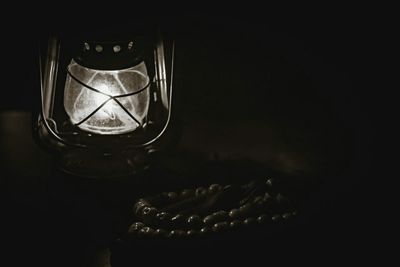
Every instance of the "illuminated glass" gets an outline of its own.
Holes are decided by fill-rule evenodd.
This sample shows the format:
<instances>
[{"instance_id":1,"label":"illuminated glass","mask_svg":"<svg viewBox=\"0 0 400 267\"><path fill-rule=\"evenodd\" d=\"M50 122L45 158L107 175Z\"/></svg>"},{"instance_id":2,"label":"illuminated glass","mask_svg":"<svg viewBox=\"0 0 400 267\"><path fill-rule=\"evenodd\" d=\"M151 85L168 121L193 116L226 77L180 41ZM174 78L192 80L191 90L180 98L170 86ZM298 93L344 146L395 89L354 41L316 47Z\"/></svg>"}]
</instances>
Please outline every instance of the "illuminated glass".
<instances>
[{"instance_id":1,"label":"illuminated glass","mask_svg":"<svg viewBox=\"0 0 400 267\"><path fill-rule=\"evenodd\" d=\"M145 63L143 62L131 68L119 70L96 70L85 67L72 60L68 67L69 74L66 81L64 93L64 107L72 123L78 126L80 129L98 134L120 134L133 131L139 127L143 127L146 122L146 118L149 108L150 96L148 88L150 82Z\"/></svg>"}]
</instances>

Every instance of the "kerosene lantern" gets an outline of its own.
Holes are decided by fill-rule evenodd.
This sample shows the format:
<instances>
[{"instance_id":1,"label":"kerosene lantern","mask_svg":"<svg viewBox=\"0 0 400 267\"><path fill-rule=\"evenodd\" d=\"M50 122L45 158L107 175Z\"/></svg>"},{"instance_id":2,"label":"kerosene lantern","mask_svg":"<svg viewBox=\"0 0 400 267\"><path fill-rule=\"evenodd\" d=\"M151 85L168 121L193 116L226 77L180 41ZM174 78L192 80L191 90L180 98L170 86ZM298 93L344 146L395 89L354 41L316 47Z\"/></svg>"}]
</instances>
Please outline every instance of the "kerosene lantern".
<instances>
[{"instance_id":1,"label":"kerosene lantern","mask_svg":"<svg viewBox=\"0 0 400 267\"><path fill-rule=\"evenodd\" d=\"M62 169L67 172L88 177L111 177L127 175L147 166L154 154L162 149L171 127L174 57L174 41L157 27L140 27L136 25L126 25L122 27L113 27L93 29L86 31L70 31L66 33L51 34L45 44L41 46L40 68L41 102L40 111L34 123L36 135L40 142L55 155Z\"/></svg>"}]
</instances>

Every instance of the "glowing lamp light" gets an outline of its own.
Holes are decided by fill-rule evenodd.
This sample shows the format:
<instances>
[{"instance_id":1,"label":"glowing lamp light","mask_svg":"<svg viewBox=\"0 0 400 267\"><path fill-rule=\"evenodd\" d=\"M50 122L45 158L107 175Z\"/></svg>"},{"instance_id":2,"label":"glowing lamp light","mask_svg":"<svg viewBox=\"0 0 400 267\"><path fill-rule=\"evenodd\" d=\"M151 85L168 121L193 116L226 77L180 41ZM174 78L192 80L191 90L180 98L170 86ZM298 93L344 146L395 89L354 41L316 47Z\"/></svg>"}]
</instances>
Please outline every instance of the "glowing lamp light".
<instances>
[{"instance_id":1,"label":"glowing lamp light","mask_svg":"<svg viewBox=\"0 0 400 267\"><path fill-rule=\"evenodd\" d=\"M86 68L81 66L73 60L68 67L69 75L65 84L64 97L64 106L73 124L84 130L99 134L120 134L132 131L143 125L148 111L150 101L149 91L146 90L150 83L150 79L147 74L146 66L143 62L136 66L124 70L108 71L95 70Z\"/></svg>"},{"instance_id":2,"label":"glowing lamp light","mask_svg":"<svg viewBox=\"0 0 400 267\"><path fill-rule=\"evenodd\" d=\"M98 177L103 176L111 177L131 174L148 165L152 156L166 145L171 135L171 123L173 87L174 52L174 42L159 29L148 27L132 27L131 24L126 26L76 34L51 34L45 44L41 46L40 68L41 96L35 123L34 133L39 143L56 155L59 164L64 171L78 175Z\"/></svg>"}]
</instances>

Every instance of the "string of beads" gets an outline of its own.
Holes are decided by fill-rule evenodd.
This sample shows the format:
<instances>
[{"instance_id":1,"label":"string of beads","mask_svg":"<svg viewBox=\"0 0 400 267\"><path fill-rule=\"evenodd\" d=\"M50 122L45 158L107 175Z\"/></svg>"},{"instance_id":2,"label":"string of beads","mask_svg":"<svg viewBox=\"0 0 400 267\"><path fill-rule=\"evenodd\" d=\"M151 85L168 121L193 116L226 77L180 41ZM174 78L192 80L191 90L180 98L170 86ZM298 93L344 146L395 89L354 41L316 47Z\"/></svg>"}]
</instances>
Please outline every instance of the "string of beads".
<instances>
[{"instance_id":1,"label":"string of beads","mask_svg":"<svg viewBox=\"0 0 400 267\"><path fill-rule=\"evenodd\" d=\"M260 186L254 186L254 182L239 187L230 185L222 186L218 184L212 184L207 188L203 187L199 187L195 189L186 189L179 192L164 192L153 197L139 199L134 205L133 212L139 220L131 224L128 231L128 236L133 237L149 237L172 238L180 238L198 236L252 226L285 221L295 216L298 212L291 205L289 200L279 193L273 193L272 187L273 179L269 179ZM224 198L229 200L228 202L229 206L236 202L238 206L228 209L221 209L215 210L222 202ZM234 197L238 197L240 195L240 201L231 201Z\"/></svg>"}]
</instances>

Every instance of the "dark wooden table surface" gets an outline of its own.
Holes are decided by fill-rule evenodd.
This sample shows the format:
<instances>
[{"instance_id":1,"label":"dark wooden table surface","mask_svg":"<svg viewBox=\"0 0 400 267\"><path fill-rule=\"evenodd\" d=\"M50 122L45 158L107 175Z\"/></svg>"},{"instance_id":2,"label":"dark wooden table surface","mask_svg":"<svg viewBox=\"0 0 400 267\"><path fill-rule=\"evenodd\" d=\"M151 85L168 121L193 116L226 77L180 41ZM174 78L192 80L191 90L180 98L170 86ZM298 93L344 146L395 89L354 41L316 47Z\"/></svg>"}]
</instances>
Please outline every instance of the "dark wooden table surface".
<instances>
[{"instance_id":1,"label":"dark wooden table surface","mask_svg":"<svg viewBox=\"0 0 400 267\"><path fill-rule=\"evenodd\" d=\"M357 207L358 174L347 167L340 167L341 160L332 166L326 165L330 155L326 154L324 159L304 151L310 157L301 157L301 151L292 152L289 148L279 144L279 138L256 142L253 138L243 141L237 146L231 146L236 142L218 131L252 131L266 139L273 135L269 129L256 124L232 130L233 126L199 125L187 128L178 150L171 153L165 161L154 169L140 175L120 180L87 180L62 174L56 170L52 157L40 149L31 139L31 113L20 111L8 111L0 114L1 130L2 182L5 182L5 209L2 217L5 247L15 262L39 262L43 266L108 266L101 263L111 255L118 266L125 262L135 263L138 257L146 257L149 262L161 260L150 256L154 253L164 257L172 256L202 255L206 258L220 256L230 262L234 261L233 253L241 258L251 255L256 259L265 251L272 253L296 252L315 253L350 253L352 245L359 246L364 238L360 225L364 217L360 214L364 210ZM284 180L287 194L301 203L298 218L280 227L266 228L218 236L216 238L184 241L139 241L129 246L114 246L114 241L127 230L132 205L137 198L165 191L175 191L183 188L208 185L214 183L247 182L253 178L272 177ZM334 248L333 243L342 242L341 249ZM270 147L269 151L264 151L260 146ZM203 146L199 145L200 140L206 141ZM225 150L223 142L227 142ZM307 249L303 243L307 242Z\"/></svg>"}]
</instances>

